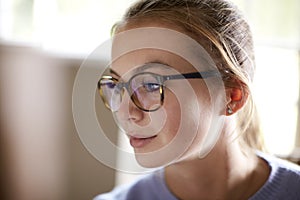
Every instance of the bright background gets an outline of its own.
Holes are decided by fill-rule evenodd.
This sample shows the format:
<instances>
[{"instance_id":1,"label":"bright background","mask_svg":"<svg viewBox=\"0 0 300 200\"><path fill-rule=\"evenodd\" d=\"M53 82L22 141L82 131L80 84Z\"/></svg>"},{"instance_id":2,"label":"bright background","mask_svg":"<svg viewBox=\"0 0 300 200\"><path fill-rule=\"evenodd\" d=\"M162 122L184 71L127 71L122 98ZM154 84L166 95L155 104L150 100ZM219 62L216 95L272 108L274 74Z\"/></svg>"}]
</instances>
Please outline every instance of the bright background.
<instances>
[{"instance_id":1,"label":"bright background","mask_svg":"<svg viewBox=\"0 0 300 200\"><path fill-rule=\"evenodd\" d=\"M90 199L97 194L111 189L115 184L119 184L121 175L117 174L110 168L103 166L90 155L80 142L75 129L72 117L71 101L73 82L77 71L83 59L96 47L110 37L110 28L119 19L126 9L135 0L111 0L107 1L87 0L0 0L0 149L0 173L2 180L0 184L0 193L10 199L58 199ZM261 116L266 144L270 152L279 155L287 155L300 146L299 94L300 38L300 0L233 0L245 14L254 32L257 63L257 72L255 82L255 96ZM100 107L100 118L110 115ZM115 136L117 131L115 126L110 133Z\"/></svg>"}]
</instances>

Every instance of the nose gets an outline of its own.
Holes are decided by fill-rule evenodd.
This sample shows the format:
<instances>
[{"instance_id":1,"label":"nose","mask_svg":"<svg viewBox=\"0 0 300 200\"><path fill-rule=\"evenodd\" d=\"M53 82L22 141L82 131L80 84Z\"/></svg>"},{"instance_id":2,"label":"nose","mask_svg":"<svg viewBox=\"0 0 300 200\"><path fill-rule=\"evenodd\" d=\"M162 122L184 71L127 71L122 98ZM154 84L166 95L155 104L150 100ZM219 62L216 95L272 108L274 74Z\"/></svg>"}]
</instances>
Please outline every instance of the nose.
<instances>
[{"instance_id":1,"label":"nose","mask_svg":"<svg viewBox=\"0 0 300 200\"><path fill-rule=\"evenodd\" d=\"M142 120L144 116L144 112L137 107L133 102L131 99L127 90L125 90L121 101L120 106L117 112L121 120L132 121L137 122Z\"/></svg>"}]
</instances>

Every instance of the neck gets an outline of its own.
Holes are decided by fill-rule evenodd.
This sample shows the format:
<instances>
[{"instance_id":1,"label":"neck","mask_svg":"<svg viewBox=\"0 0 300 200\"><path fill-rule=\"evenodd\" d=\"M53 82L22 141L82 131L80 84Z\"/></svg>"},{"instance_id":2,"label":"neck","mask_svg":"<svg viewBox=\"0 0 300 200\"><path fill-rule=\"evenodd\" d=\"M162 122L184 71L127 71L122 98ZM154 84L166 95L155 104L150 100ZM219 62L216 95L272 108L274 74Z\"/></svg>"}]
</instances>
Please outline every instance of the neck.
<instances>
[{"instance_id":1,"label":"neck","mask_svg":"<svg viewBox=\"0 0 300 200\"><path fill-rule=\"evenodd\" d=\"M267 170L260 170L259 166L261 166L258 158L254 155L245 155L241 150L237 141L231 141L230 145L217 144L218 148L213 148L215 149L203 159L200 159L196 157L185 160L166 167L166 182L171 191L180 199L246 199L256 192L265 181L267 175L261 180L257 180L257 175Z\"/></svg>"}]
</instances>

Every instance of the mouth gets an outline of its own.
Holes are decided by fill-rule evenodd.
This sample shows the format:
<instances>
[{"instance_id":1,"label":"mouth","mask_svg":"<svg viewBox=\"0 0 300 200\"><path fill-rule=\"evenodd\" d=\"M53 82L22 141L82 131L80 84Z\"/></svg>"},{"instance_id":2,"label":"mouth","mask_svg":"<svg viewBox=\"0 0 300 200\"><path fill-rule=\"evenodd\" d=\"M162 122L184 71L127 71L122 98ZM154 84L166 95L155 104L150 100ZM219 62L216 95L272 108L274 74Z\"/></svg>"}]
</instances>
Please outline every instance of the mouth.
<instances>
[{"instance_id":1,"label":"mouth","mask_svg":"<svg viewBox=\"0 0 300 200\"><path fill-rule=\"evenodd\" d=\"M158 136L156 134L155 136L147 137L143 138L145 137L138 137L130 136L130 143L133 148L140 148L144 147L148 144L154 139Z\"/></svg>"}]
</instances>

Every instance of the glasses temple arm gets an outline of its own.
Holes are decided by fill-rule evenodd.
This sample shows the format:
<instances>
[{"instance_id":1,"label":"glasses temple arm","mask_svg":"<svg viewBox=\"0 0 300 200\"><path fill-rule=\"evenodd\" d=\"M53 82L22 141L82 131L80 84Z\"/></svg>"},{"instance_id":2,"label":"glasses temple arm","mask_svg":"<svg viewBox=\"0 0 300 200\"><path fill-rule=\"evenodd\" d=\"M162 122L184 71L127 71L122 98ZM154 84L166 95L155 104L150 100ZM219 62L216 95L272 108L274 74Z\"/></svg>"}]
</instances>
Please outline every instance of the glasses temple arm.
<instances>
[{"instance_id":1,"label":"glasses temple arm","mask_svg":"<svg viewBox=\"0 0 300 200\"><path fill-rule=\"evenodd\" d=\"M167 80L184 79L196 79L198 78L203 79L211 77L221 76L221 75L218 70L208 70L210 71L198 72L182 74L178 74L174 75L163 76L163 80L165 81Z\"/></svg>"}]
</instances>

